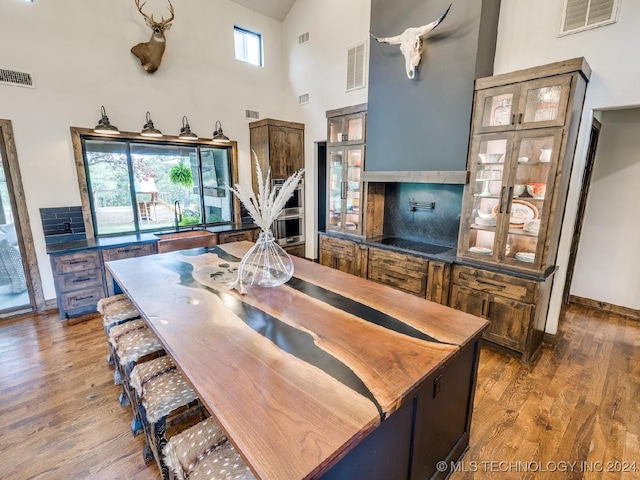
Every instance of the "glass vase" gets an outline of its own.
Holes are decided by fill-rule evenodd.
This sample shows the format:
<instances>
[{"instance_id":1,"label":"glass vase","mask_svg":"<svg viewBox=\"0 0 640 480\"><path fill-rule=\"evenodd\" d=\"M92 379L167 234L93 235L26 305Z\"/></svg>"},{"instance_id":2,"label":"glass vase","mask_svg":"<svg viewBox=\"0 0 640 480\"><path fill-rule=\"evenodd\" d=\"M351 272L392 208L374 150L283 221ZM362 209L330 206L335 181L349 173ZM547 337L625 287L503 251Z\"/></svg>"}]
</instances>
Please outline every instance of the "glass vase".
<instances>
[{"instance_id":1,"label":"glass vase","mask_svg":"<svg viewBox=\"0 0 640 480\"><path fill-rule=\"evenodd\" d=\"M262 287L275 287L284 284L293 276L294 268L293 262L288 254L276 241L270 229L261 232L255 245L243 256L238 269L238 281L241 291L244 290L241 285L250 285Z\"/></svg>"}]
</instances>

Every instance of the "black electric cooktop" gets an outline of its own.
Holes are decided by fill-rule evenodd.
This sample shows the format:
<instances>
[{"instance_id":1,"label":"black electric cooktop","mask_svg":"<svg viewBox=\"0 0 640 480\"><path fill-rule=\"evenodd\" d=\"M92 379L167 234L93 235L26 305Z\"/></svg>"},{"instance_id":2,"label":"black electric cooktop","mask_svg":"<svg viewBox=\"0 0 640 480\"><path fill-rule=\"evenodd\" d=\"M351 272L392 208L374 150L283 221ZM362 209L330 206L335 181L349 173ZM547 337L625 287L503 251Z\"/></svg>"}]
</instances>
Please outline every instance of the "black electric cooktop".
<instances>
[{"instance_id":1,"label":"black electric cooktop","mask_svg":"<svg viewBox=\"0 0 640 480\"><path fill-rule=\"evenodd\" d=\"M410 250L426 254L435 255L451 249L451 247L437 245L415 241L397 237L387 237L374 242L388 245L403 249Z\"/></svg>"}]
</instances>

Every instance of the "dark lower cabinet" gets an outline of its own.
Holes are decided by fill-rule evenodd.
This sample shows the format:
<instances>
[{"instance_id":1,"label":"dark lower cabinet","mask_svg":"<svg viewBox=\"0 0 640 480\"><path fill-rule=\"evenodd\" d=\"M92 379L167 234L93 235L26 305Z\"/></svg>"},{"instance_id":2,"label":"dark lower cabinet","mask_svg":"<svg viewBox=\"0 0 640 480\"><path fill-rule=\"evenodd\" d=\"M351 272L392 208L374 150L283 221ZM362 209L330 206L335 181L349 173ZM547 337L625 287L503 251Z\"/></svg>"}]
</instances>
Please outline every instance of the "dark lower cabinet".
<instances>
[{"instance_id":1,"label":"dark lower cabinet","mask_svg":"<svg viewBox=\"0 0 640 480\"><path fill-rule=\"evenodd\" d=\"M406 480L445 479L450 472L451 463L460 459L468 446L480 348L480 334L462 348L439 369L429 376L415 395L408 398L398 410L387 418L360 443L321 478L327 480L361 479L374 480Z\"/></svg>"}]
</instances>

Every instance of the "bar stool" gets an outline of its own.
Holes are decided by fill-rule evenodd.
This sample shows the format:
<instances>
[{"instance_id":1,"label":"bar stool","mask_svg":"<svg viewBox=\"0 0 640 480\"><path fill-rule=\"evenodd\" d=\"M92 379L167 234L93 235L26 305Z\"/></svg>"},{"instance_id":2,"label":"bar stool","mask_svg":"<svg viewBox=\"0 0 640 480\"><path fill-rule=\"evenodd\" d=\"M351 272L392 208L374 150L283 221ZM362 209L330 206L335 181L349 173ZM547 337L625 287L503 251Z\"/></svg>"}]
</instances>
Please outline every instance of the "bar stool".
<instances>
[{"instance_id":1,"label":"bar stool","mask_svg":"<svg viewBox=\"0 0 640 480\"><path fill-rule=\"evenodd\" d=\"M164 449L165 462L169 470L170 480L193 480L204 479L229 480L233 479L245 480L256 479L249 468L225 436L213 418L209 417L205 420L169 439Z\"/></svg>"},{"instance_id":2,"label":"bar stool","mask_svg":"<svg viewBox=\"0 0 640 480\"><path fill-rule=\"evenodd\" d=\"M97 306L97 311L101 314L103 326L108 341L109 336L109 332L112 327L134 319L138 319L142 316L125 294L119 294L110 297L106 297L99 300ZM109 353L107 359L107 365L114 365L115 361L113 348L109 342Z\"/></svg>"},{"instance_id":3,"label":"bar stool","mask_svg":"<svg viewBox=\"0 0 640 480\"><path fill-rule=\"evenodd\" d=\"M163 347L155 335L147 326L144 320L138 319L128 321L110 328L108 336L110 345L114 352L114 362L116 368L114 374L114 383L122 385L122 391L119 399L121 407L131 403L133 395L130 385L130 376L136 364L159 356L164 354ZM131 425L135 435L138 430Z\"/></svg>"},{"instance_id":4,"label":"bar stool","mask_svg":"<svg viewBox=\"0 0 640 480\"><path fill-rule=\"evenodd\" d=\"M197 415L202 419L203 411L195 392L177 368L170 357L167 355L136 365L131 373L130 383L135 393L135 404L139 410L138 414L146 437L146 445L143 453L145 461L149 462L155 459L165 480L169 478L169 472L164 460L162 453L167 442L166 431L167 427L184 421L189 417Z\"/></svg>"}]
</instances>

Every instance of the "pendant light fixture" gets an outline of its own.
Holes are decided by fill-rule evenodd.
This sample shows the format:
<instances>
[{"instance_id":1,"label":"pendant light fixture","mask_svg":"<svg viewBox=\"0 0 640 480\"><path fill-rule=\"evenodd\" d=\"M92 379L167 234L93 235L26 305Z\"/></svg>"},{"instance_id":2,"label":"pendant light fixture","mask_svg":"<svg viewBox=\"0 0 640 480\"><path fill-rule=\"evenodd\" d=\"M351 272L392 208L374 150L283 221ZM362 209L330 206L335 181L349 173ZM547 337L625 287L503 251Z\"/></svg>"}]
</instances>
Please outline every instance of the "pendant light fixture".
<instances>
[{"instance_id":1,"label":"pendant light fixture","mask_svg":"<svg viewBox=\"0 0 640 480\"><path fill-rule=\"evenodd\" d=\"M162 132L155 128L150 116L150 112L146 111L146 122L141 132L141 135L147 137L153 137L155 138L163 136Z\"/></svg>"},{"instance_id":2,"label":"pendant light fixture","mask_svg":"<svg viewBox=\"0 0 640 480\"><path fill-rule=\"evenodd\" d=\"M194 133L191 130L186 116L183 116L182 123L182 127L180 130L179 137L180 139L189 140L197 140L198 136Z\"/></svg>"},{"instance_id":3,"label":"pendant light fixture","mask_svg":"<svg viewBox=\"0 0 640 480\"><path fill-rule=\"evenodd\" d=\"M94 131L95 133L110 134L121 134L118 128L110 123L108 118L106 114L105 106L101 106L101 118L96 126L95 125Z\"/></svg>"},{"instance_id":4,"label":"pendant light fixture","mask_svg":"<svg viewBox=\"0 0 640 480\"><path fill-rule=\"evenodd\" d=\"M228 137L224 135L221 125L221 121L216 121L215 126L215 131L214 129L212 141L216 143L229 143L230 141Z\"/></svg>"}]
</instances>

